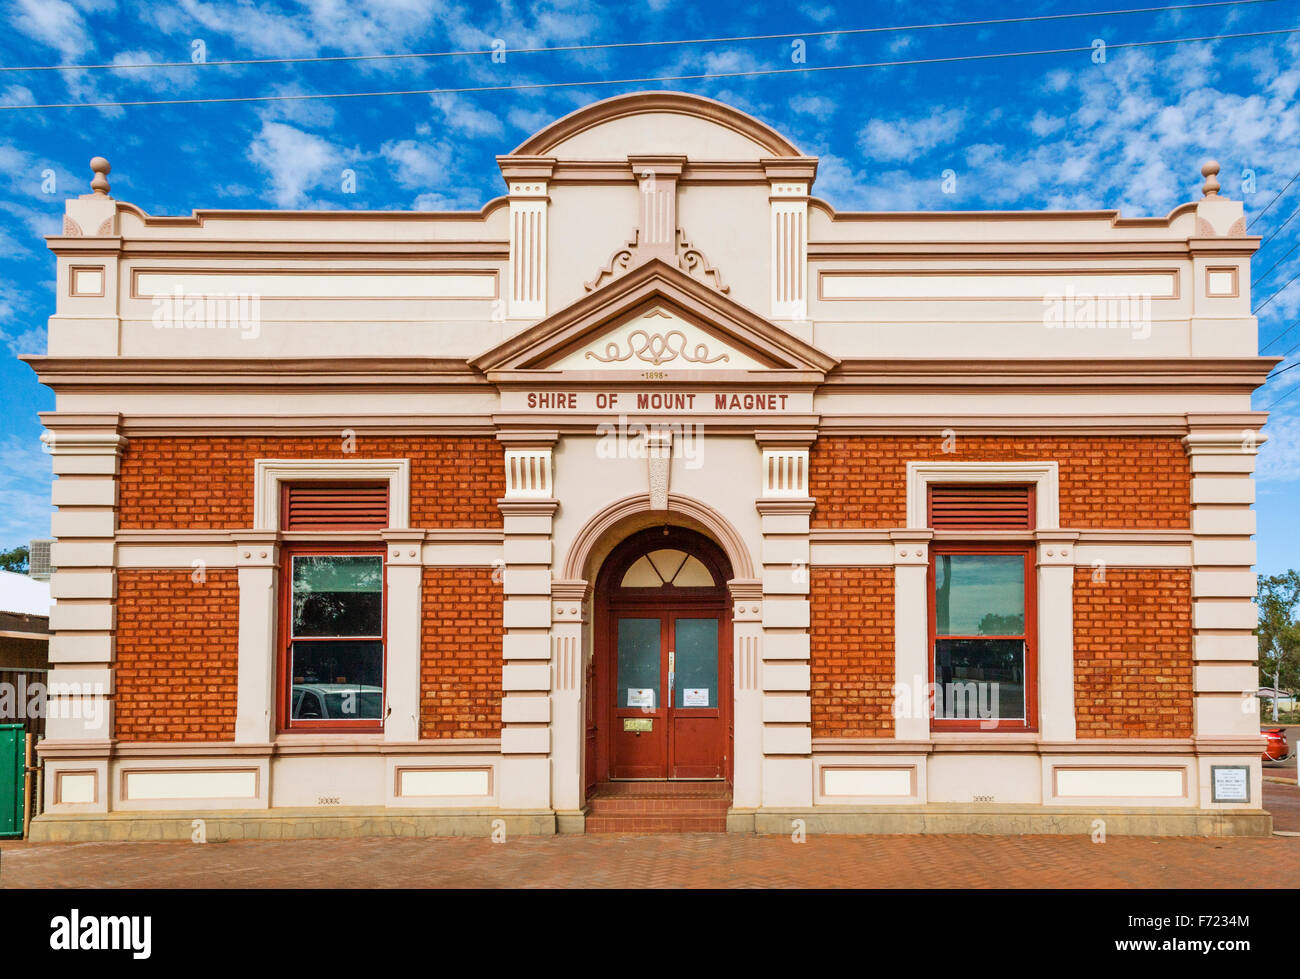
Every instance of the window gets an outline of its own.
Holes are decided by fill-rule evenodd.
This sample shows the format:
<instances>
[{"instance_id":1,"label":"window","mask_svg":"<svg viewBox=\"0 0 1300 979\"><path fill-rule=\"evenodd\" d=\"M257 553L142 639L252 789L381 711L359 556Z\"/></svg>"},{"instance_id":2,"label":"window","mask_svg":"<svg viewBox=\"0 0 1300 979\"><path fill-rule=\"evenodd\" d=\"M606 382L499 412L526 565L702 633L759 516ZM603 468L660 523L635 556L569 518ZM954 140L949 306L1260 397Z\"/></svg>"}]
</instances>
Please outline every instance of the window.
<instances>
[{"instance_id":1,"label":"window","mask_svg":"<svg viewBox=\"0 0 1300 979\"><path fill-rule=\"evenodd\" d=\"M667 586L712 588L715 584L714 578L706 566L697 558L677 549L666 548L653 551L637 559L625 572L621 581L621 587L651 587L655 588Z\"/></svg>"},{"instance_id":2,"label":"window","mask_svg":"<svg viewBox=\"0 0 1300 979\"><path fill-rule=\"evenodd\" d=\"M281 729L380 731L384 712L385 639L385 576L383 544L347 541L347 532L373 530L387 525L387 499L385 487L307 487L289 486L284 490L284 526L287 531L332 531L340 541L291 541L285 544L282 584Z\"/></svg>"},{"instance_id":3,"label":"window","mask_svg":"<svg viewBox=\"0 0 1300 979\"><path fill-rule=\"evenodd\" d=\"M1036 726L1036 668L1034 562L1035 548L1032 540L1003 540L1010 532L1032 530L1033 493L1026 487L963 486L930 488L930 525L941 534L932 545L929 571L931 674L933 689L932 727L937 730L1033 730ZM955 532L985 535L985 540L954 540ZM987 539L989 531L998 532L994 540Z\"/></svg>"}]
</instances>

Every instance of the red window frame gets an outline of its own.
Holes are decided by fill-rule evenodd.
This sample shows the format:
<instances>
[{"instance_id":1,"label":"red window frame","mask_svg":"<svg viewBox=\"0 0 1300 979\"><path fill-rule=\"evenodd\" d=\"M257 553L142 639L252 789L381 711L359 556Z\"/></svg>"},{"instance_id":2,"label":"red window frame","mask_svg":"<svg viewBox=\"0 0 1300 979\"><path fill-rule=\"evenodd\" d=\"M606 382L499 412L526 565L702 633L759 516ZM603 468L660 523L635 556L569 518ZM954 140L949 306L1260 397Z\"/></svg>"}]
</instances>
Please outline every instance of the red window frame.
<instances>
[{"instance_id":1,"label":"red window frame","mask_svg":"<svg viewBox=\"0 0 1300 979\"><path fill-rule=\"evenodd\" d=\"M281 553L279 614L277 635L278 663L277 669L279 690L277 732L329 731L333 732L374 733L382 732L387 709L387 620L388 568L385 545L382 541L374 543L340 543L320 542L283 544ZM378 557L382 561L383 577L381 632L379 637L383 653L382 674L381 717L377 719L346 720L342 719L292 720L292 703L291 648L293 642L292 627L292 577L294 556L313 555L366 555Z\"/></svg>"},{"instance_id":2,"label":"red window frame","mask_svg":"<svg viewBox=\"0 0 1300 979\"><path fill-rule=\"evenodd\" d=\"M986 726L988 722L977 719L943 719L935 716L932 697L930 711L930 729L937 731L980 731L989 733L1011 731L1036 731L1038 726L1037 671L1037 632L1036 545L1032 542L1007 541L993 542L944 542L931 543L927 577L928 633L928 676L932 691L935 680L935 657L937 621L937 604L935 600L937 558L942 555L975 554L1018 554L1023 556L1024 577L1025 645L1025 718L1021 720L998 720L995 728ZM946 636L943 638L1021 638L1017 636Z\"/></svg>"}]
</instances>

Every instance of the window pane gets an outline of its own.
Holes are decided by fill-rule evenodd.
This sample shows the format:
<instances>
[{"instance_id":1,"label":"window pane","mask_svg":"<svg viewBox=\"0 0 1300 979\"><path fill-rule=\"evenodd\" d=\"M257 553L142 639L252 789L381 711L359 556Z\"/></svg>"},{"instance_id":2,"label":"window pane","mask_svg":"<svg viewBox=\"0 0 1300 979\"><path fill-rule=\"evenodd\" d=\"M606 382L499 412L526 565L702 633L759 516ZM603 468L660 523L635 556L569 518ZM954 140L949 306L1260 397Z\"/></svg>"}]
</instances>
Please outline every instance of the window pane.
<instances>
[{"instance_id":1,"label":"window pane","mask_svg":"<svg viewBox=\"0 0 1300 979\"><path fill-rule=\"evenodd\" d=\"M678 618L675 623L675 708L701 707L714 708L718 707L718 671L719 649L717 619L694 619Z\"/></svg>"},{"instance_id":2,"label":"window pane","mask_svg":"<svg viewBox=\"0 0 1300 979\"><path fill-rule=\"evenodd\" d=\"M658 618L648 619L620 618L618 622L618 681L617 706L656 709L660 707L660 675L661 661L660 622Z\"/></svg>"},{"instance_id":3,"label":"window pane","mask_svg":"<svg viewBox=\"0 0 1300 979\"><path fill-rule=\"evenodd\" d=\"M1017 554L941 554L935 556L935 609L936 635L993 636L1023 636L1025 619L1024 604L1024 556Z\"/></svg>"},{"instance_id":4,"label":"window pane","mask_svg":"<svg viewBox=\"0 0 1300 979\"><path fill-rule=\"evenodd\" d=\"M327 641L293 642L291 650L293 720L378 720L382 717L383 646L380 641Z\"/></svg>"},{"instance_id":5,"label":"window pane","mask_svg":"<svg viewBox=\"0 0 1300 979\"><path fill-rule=\"evenodd\" d=\"M934 717L943 719L989 720L1025 720L1025 643L1020 640L992 639L941 639L935 641L935 696Z\"/></svg>"},{"instance_id":6,"label":"window pane","mask_svg":"<svg viewBox=\"0 0 1300 979\"><path fill-rule=\"evenodd\" d=\"M383 610L383 558L376 555L302 555L293 557L293 635L298 636L378 636L382 634Z\"/></svg>"}]
</instances>

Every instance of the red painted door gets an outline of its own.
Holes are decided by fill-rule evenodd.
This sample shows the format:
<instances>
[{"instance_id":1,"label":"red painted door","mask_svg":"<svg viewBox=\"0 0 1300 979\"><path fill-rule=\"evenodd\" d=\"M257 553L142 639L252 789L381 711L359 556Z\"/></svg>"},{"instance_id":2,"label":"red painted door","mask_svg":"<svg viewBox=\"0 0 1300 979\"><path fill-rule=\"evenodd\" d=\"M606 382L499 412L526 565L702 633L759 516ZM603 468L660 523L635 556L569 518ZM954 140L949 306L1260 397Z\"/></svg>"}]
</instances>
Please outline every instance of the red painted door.
<instances>
[{"instance_id":1,"label":"red painted door","mask_svg":"<svg viewBox=\"0 0 1300 979\"><path fill-rule=\"evenodd\" d=\"M716 610L682 611L626 610L611 615L613 664L610 777L616 779L712 779L725 777L728 729L722 698L726 678L722 658L723 621Z\"/></svg>"}]
</instances>

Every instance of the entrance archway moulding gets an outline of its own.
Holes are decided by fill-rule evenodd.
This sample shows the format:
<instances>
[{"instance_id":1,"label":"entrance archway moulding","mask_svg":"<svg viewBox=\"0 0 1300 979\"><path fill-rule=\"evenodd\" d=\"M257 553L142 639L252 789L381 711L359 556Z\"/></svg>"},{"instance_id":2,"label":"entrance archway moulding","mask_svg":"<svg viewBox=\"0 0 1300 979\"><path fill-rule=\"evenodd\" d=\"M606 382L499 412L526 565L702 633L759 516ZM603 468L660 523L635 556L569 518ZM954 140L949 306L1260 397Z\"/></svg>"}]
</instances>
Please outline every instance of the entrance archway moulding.
<instances>
[{"instance_id":1,"label":"entrance archway moulding","mask_svg":"<svg viewBox=\"0 0 1300 979\"><path fill-rule=\"evenodd\" d=\"M749 581L755 580L754 565L749 550L739 532L719 511L695 498L669 493L667 510L653 508L649 494L636 494L614 501L596 513L583 527L570 546L563 566L561 579L553 584L558 585L587 580L587 565L593 553L610 530L630 517L640 514L674 514L691 519L702 527L722 548L731 563L735 579Z\"/></svg>"}]
</instances>

